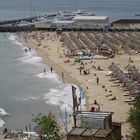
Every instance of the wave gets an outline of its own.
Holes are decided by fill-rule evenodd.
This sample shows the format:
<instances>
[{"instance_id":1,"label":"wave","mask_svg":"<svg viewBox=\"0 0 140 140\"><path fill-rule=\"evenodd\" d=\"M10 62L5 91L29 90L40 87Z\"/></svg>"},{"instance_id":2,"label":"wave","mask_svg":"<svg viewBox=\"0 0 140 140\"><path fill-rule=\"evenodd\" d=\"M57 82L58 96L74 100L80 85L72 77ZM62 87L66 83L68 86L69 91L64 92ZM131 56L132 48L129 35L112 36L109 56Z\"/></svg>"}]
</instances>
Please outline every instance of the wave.
<instances>
[{"instance_id":1,"label":"wave","mask_svg":"<svg viewBox=\"0 0 140 140\"><path fill-rule=\"evenodd\" d=\"M40 100L40 97L29 96L27 97L21 97L23 98L19 97L21 98L17 97L15 98L16 100L25 101L31 100L38 101Z\"/></svg>"},{"instance_id":2,"label":"wave","mask_svg":"<svg viewBox=\"0 0 140 140\"><path fill-rule=\"evenodd\" d=\"M29 47L26 46L26 44L24 44L18 41L18 39L16 35L15 34L11 34L10 32L8 39L12 41L13 43L19 45L17 46L21 46L24 51L24 56L18 59L21 61L25 63L34 64L34 65L38 65L42 62L42 58L37 56L36 55L36 54L34 50L29 50Z\"/></svg>"},{"instance_id":3,"label":"wave","mask_svg":"<svg viewBox=\"0 0 140 140\"><path fill-rule=\"evenodd\" d=\"M40 77L39 78L52 80L60 83L61 81L59 79L58 75L56 73L52 72L48 72L44 73L45 72L41 73L40 73L34 76Z\"/></svg>"},{"instance_id":4,"label":"wave","mask_svg":"<svg viewBox=\"0 0 140 140\"><path fill-rule=\"evenodd\" d=\"M2 108L0 108L0 116L5 116L10 114L8 113Z\"/></svg>"},{"instance_id":5,"label":"wave","mask_svg":"<svg viewBox=\"0 0 140 140\"><path fill-rule=\"evenodd\" d=\"M9 113L8 113L2 108L0 108L0 114L1 118L3 116L9 115ZM0 118L0 127L3 127L6 123Z\"/></svg>"},{"instance_id":6,"label":"wave","mask_svg":"<svg viewBox=\"0 0 140 140\"><path fill-rule=\"evenodd\" d=\"M44 99L47 104L49 104L61 106L61 110L63 110L64 107L68 107L67 108L71 113L72 109L71 111L72 107L71 109L72 105L72 98L71 98L72 96L70 92L71 88L70 90L70 85L67 85L61 88L54 89L50 89L49 93L46 93Z\"/></svg>"},{"instance_id":7,"label":"wave","mask_svg":"<svg viewBox=\"0 0 140 140\"><path fill-rule=\"evenodd\" d=\"M2 128L6 123L0 118L0 128Z\"/></svg>"},{"instance_id":8,"label":"wave","mask_svg":"<svg viewBox=\"0 0 140 140\"><path fill-rule=\"evenodd\" d=\"M8 39L12 41L14 43L20 46L24 46L23 45L22 43L18 41L18 39L15 34L9 34L9 35Z\"/></svg>"},{"instance_id":9,"label":"wave","mask_svg":"<svg viewBox=\"0 0 140 140\"><path fill-rule=\"evenodd\" d=\"M49 93L46 93L43 99L45 100L45 103L55 105L60 107L60 110L64 111L66 108L68 113L69 111L70 115L72 113L73 105L72 93L72 89L70 84L65 84L61 85L61 86L54 89L50 89ZM80 96L79 88L76 86L75 86L77 90L76 91L77 98L81 97ZM85 99L82 99L81 104L82 110L86 108L84 108L85 103Z\"/></svg>"},{"instance_id":10,"label":"wave","mask_svg":"<svg viewBox=\"0 0 140 140\"><path fill-rule=\"evenodd\" d=\"M36 52L33 50L29 51L29 49L30 48L26 47L21 48L25 50L25 49L28 51L23 54L26 56L21 57L19 60L23 61L22 62L36 65L40 65L42 62L42 58L36 55Z\"/></svg>"},{"instance_id":11,"label":"wave","mask_svg":"<svg viewBox=\"0 0 140 140\"><path fill-rule=\"evenodd\" d=\"M28 53L27 55L20 58L18 59L21 61L25 63L36 65L40 65L42 61L42 58L40 57L31 55L31 53Z\"/></svg>"},{"instance_id":12,"label":"wave","mask_svg":"<svg viewBox=\"0 0 140 140\"><path fill-rule=\"evenodd\" d=\"M40 65L42 62L42 58L36 55L35 51L33 50L29 51L29 49L30 48L26 47L21 48L25 50L26 48L27 52L25 52L23 57L19 58L19 60L25 63L33 64L36 65Z\"/></svg>"}]
</instances>

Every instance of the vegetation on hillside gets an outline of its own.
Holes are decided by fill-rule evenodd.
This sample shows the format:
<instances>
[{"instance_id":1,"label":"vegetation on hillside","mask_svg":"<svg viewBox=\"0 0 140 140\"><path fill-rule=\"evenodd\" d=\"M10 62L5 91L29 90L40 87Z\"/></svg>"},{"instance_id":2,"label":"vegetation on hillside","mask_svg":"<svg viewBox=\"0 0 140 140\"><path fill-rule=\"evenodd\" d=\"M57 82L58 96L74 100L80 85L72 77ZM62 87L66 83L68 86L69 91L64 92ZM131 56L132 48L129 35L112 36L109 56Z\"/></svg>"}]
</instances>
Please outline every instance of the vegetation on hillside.
<instances>
[{"instance_id":1,"label":"vegetation on hillside","mask_svg":"<svg viewBox=\"0 0 140 140\"><path fill-rule=\"evenodd\" d=\"M128 123L129 121L132 128L131 136L130 136L132 140L140 140L140 95L138 95L136 99L136 101L133 107L133 108L130 109L129 114Z\"/></svg>"}]
</instances>

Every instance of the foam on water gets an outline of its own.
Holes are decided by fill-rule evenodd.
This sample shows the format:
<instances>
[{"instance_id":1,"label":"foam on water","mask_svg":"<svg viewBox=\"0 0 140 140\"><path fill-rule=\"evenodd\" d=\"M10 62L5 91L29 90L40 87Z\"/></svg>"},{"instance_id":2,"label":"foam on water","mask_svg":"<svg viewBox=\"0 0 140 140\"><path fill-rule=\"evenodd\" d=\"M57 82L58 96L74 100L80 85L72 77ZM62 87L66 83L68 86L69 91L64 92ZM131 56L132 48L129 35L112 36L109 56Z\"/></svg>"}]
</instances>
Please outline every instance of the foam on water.
<instances>
[{"instance_id":1,"label":"foam on water","mask_svg":"<svg viewBox=\"0 0 140 140\"><path fill-rule=\"evenodd\" d=\"M17 36L14 34L9 34L9 38L8 39L12 41L14 43L19 46L21 46L24 51L24 56L18 59L21 61L25 63L34 64L34 65L38 65L42 62L42 58L37 56L34 50L29 51L29 48L25 45L27 44L24 45L23 43L19 42ZM25 48L27 51L28 52L25 52Z\"/></svg>"},{"instance_id":2,"label":"foam on water","mask_svg":"<svg viewBox=\"0 0 140 140\"><path fill-rule=\"evenodd\" d=\"M71 109L72 105L72 100L71 87L70 85L66 85L63 87L58 87L54 89L50 89L49 93L46 93L44 99L47 104L57 105L60 106L61 110L63 110L66 106L69 112L70 111L71 113L72 109L71 111L72 107Z\"/></svg>"},{"instance_id":3,"label":"foam on water","mask_svg":"<svg viewBox=\"0 0 140 140\"><path fill-rule=\"evenodd\" d=\"M27 97L19 98L17 97L14 99L22 101L24 100L25 101L32 100L36 101L40 100L40 97L29 96Z\"/></svg>"},{"instance_id":4,"label":"foam on water","mask_svg":"<svg viewBox=\"0 0 140 140\"><path fill-rule=\"evenodd\" d=\"M0 116L5 116L10 114L8 113L2 108L0 108Z\"/></svg>"},{"instance_id":5,"label":"foam on water","mask_svg":"<svg viewBox=\"0 0 140 140\"><path fill-rule=\"evenodd\" d=\"M42 58L37 56L33 56L29 54L27 54L27 55L19 59L20 60L25 63L34 64L34 65L38 65L42 62Z\"/></svg>"},{"instance_id":6,"label":"foam on water","mask_svg":"<svg viewBox=\"0 0 140 140\"><path fill-rule=\"evenodd\" d=\"M2 108L0 108L0 116L5 116L10 114L8 113ZM6 123L0 118L0 127L3 127Z\"/></svg>"},{"instance_id":7,"label":"foam on water","mask_svg":"<svg viewBox=\"0 0 140 140\"><path fill-rule=\"evenodd\" d=\"M58 75L56 73L52 72L48 72L44 73L40 73L34 76L40 77L39 78L52 80L57 82L61 82L59 79Z\"/></svg>"},{"instance_id":8,"label":"foam on water","mask_svg":"<svg viewBox=\"0 0 140 140\"><path fill-rule=\"evenodd\" d=\"M4 126L6 124L0 117L0 128Z\"/></svg>"},{"instance_id":9,"label":"foam on water","mask_svg":"<svg viewBox=\"0 0 140 140\"><path fill-rule=\"evenodd\" d=\"M36 55L35 51L34 50L28 51L30 50L26 47L23 47L22 49L25 50L25 48L27 49L27 52L23 51L25 52L23 57L19 58L19 60L25 63L37 65L40 65L42 62L42 58Z\"/></svg>"},{"instance_id":10,"label":"foam on water","mask_svg":"<svg viewBox=\"0 0 140 140\"><path fill-rule=\"evenodd\" d=\"M18 41L18 39L15 34L9 34L9 38L8 39L12 41L14 43L20 46L24 46L23 45L22 43Z\"/></svg>"},{"instance_id":11,"label":"foam on water","mask_svg":"<svg viewBox=\"0 0 140 140\"><path fill-rule=\"evenodd\" d=\"M72 111L73 102L72 97L72 89L70 84L65 84L61 85L59 88L59 86L54 89L50 89L49 93L46 93L44 97L44 99L47 104L51 104L54 105L59 106L62 111L64 111L66 109L71 115ZM79 88L75 86L77 88L76 93L78 99L80 96ZM81 103L81 107L84 107L85 103L85 99L82 99Z\"/></svg>"}]
</instances>

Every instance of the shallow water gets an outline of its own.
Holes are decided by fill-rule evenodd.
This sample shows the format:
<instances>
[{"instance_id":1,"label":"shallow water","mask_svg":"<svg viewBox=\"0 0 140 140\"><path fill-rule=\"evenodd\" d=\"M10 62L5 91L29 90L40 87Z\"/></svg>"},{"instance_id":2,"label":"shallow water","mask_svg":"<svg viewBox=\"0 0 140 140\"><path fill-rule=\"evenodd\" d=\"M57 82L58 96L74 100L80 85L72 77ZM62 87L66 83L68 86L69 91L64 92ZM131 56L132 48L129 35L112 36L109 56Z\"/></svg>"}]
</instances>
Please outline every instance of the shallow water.
<instances>
[{"instance_id":1,"label":"shallow water","mask_svg":"<svg viewBox=\"0 0 140 140\"><path fill-rule=\"evenodd\" d=\"M2 118L6 123L6 127L15 129L18 128L23 128L30 123L31 125L33 116L35 116L40 113L46 114L50 111L60 119L60 114L57 107L58 105L63 112L66 107L67 111L71 113L72 109L72 104L71 85L67 84L63 84L62 79L54 72L50 73L50 67L42 63L41 57L37 56L33 49L30 53L28 50L27 54L23 49L27 46L19 42L15 34L4 33L6 34L0 34L0 39L1 37L0 44L1 44L0 51L0 68L1 66L0 73L0 107L5 109L10 115L4 114L3 113ZM47 72L44 75L43 70L45 66Z\"/></svg>"},{"instance_id":2,"label":"shallow water","mask_svg":"<svg viewBox=\"0 0 140 140\"><path fill-rule=\"evenodd\" d=\"M77 9L85 10L89 12L95 13L96 15L100 15L109 16L111 20L111 21L120 18L139 18L134 16L136 14L140 14L140 1L138 0L23 0L0 0L0 19L4 20L7 19L15 19L16 17L20 18L27 17L35 15L45 14L54 12L71 10L79 10Z\"/></svg>"}]
</instances>

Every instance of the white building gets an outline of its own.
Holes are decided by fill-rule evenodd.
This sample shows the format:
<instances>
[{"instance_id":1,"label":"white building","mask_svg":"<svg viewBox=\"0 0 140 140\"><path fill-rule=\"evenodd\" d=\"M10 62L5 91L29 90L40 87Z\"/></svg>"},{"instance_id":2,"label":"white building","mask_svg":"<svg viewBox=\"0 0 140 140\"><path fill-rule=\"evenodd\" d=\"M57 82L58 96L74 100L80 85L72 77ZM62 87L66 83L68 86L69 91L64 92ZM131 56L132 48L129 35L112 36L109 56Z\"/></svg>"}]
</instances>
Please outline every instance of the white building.
<instances>
[{"instance_id":1,"label":"white building","mask_svg":"<svg viewBox=\"0 0 140 140\"><path fill-rule=\"evenodd\" d=\"M51 23L51 27L62 28L69 27L70 28L72 26L73 22L72 20L56 20Z\"/></svg>"},{"instance_id":2,"label":"white building","mask_svg":"<svg viewBox=\"0 0 140 140\"><path fill-rule=\"evenodd\" d=\"M78 27L81 28L93 28L104 27L109 24L109 17L107 16L84 16L78 15L74 17L73 20L74 21L73 25Z\"/></svg>"}]
</instances>

